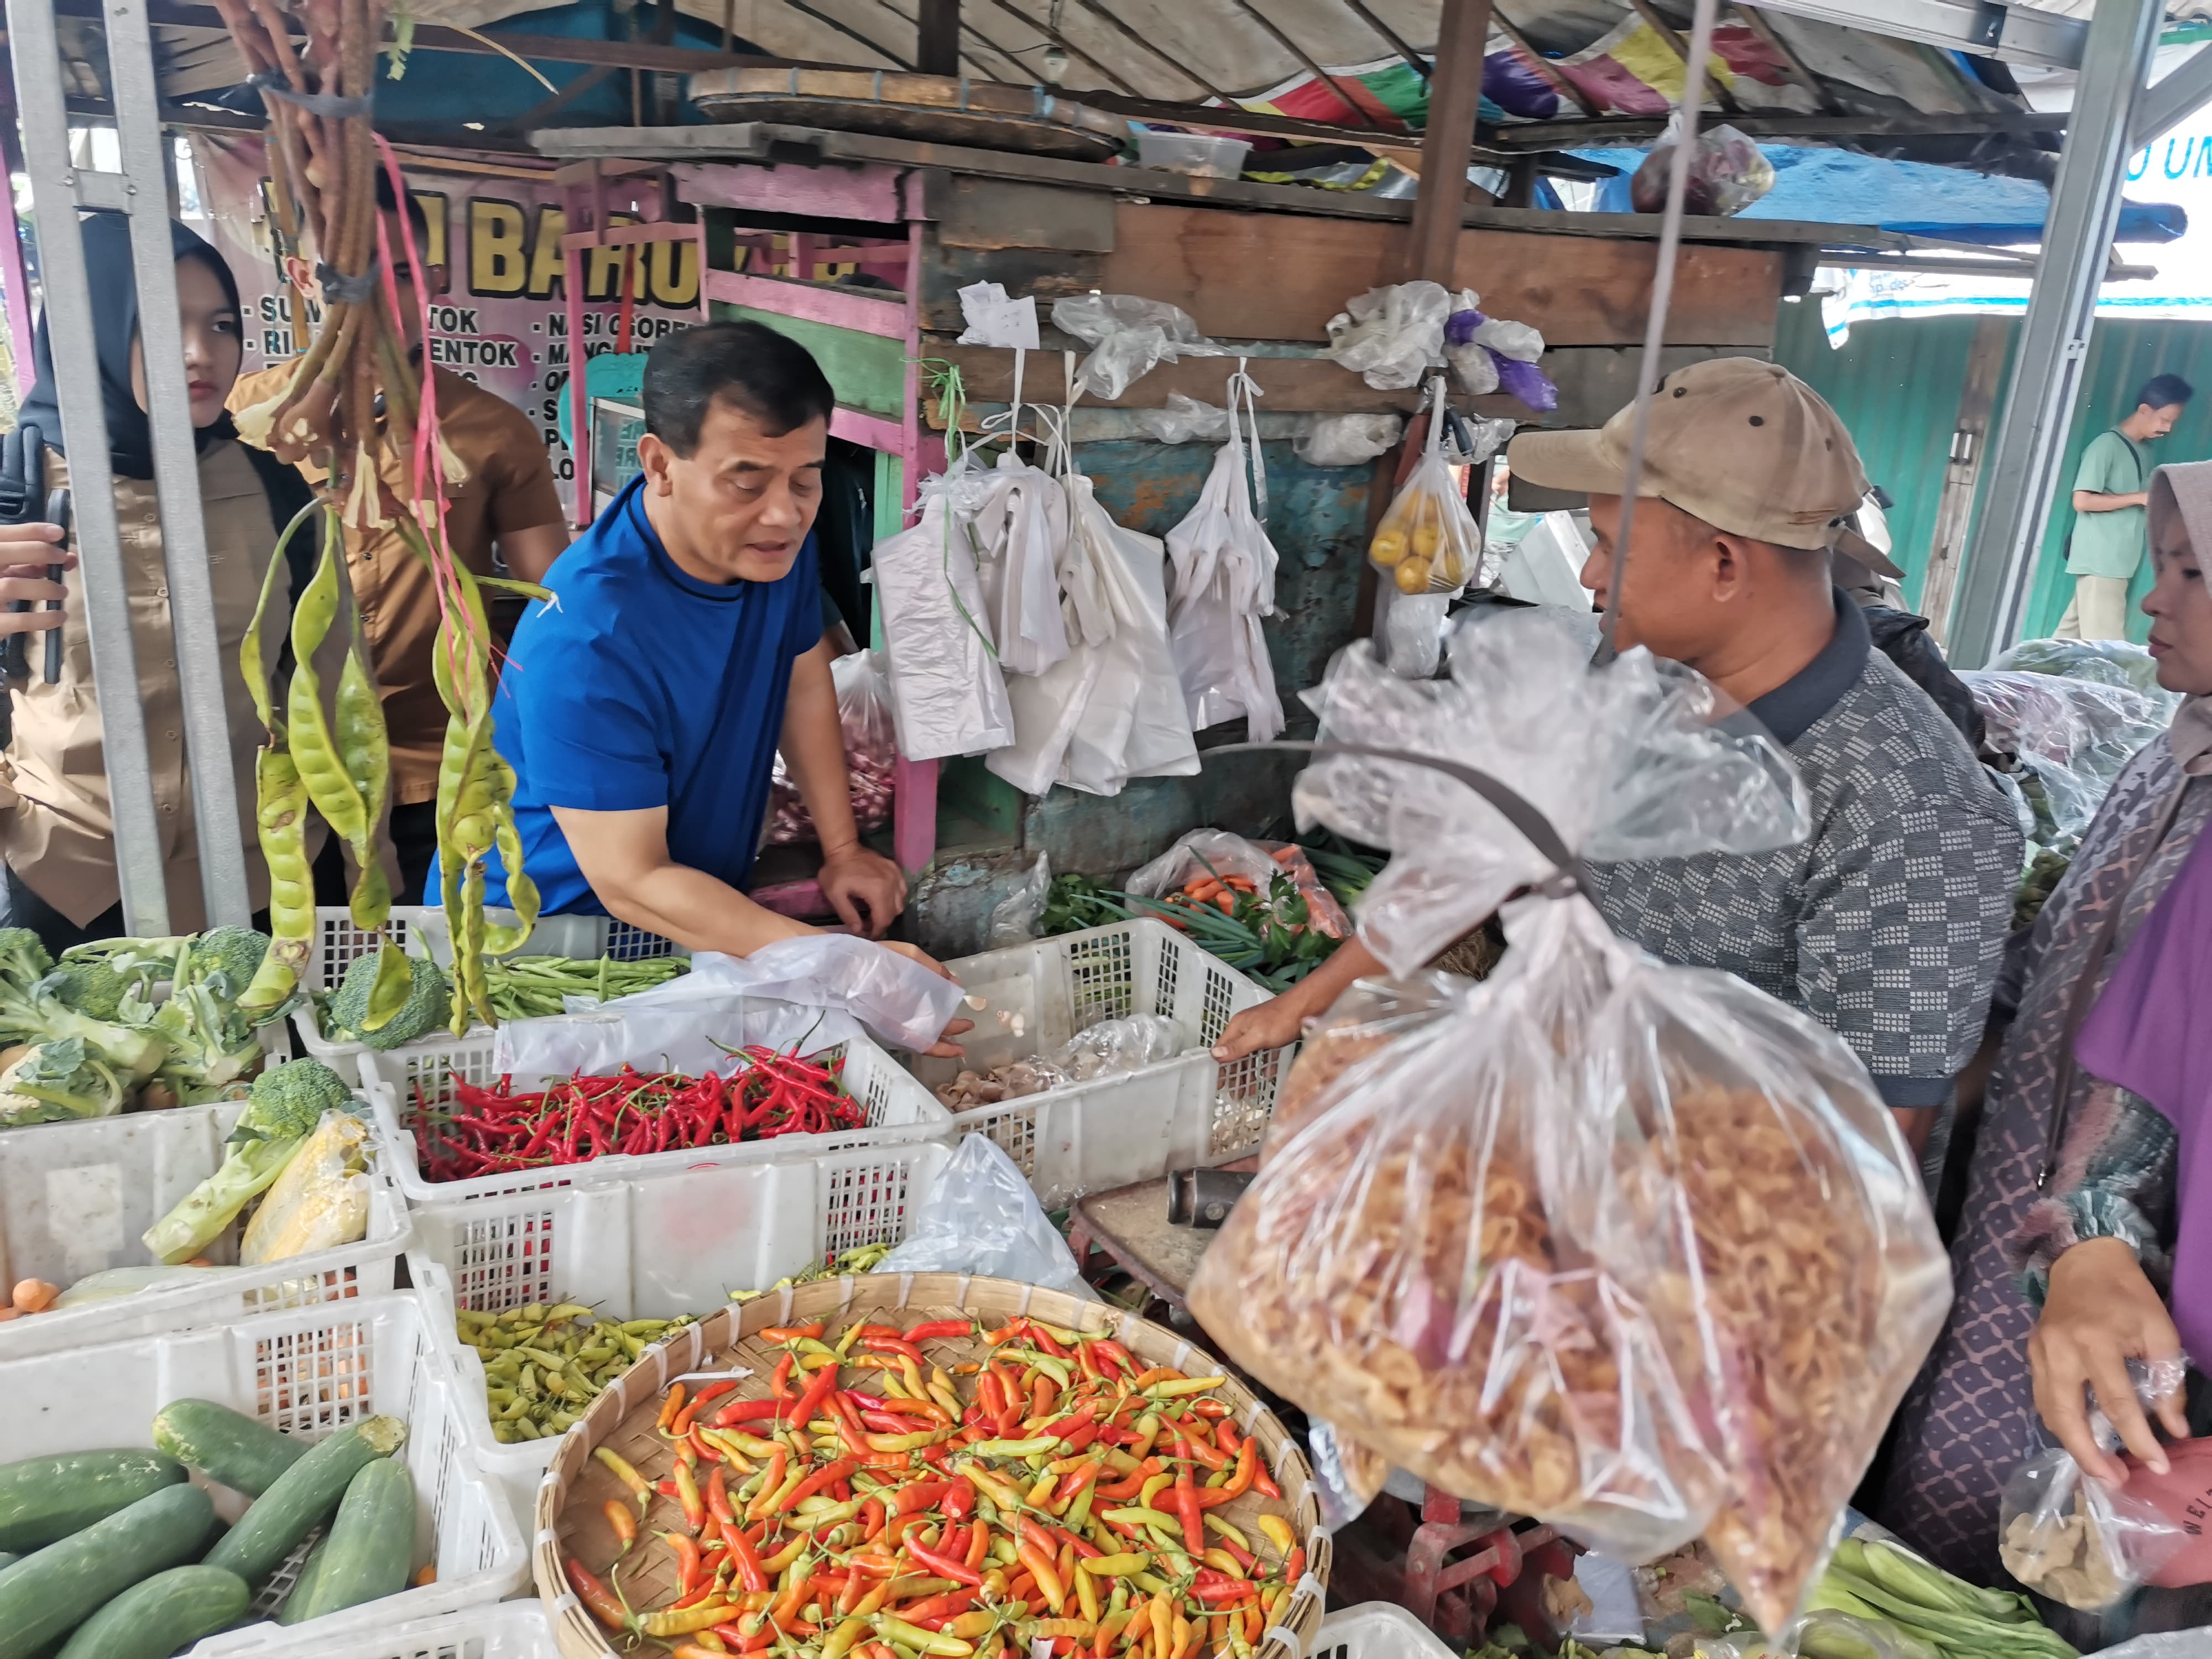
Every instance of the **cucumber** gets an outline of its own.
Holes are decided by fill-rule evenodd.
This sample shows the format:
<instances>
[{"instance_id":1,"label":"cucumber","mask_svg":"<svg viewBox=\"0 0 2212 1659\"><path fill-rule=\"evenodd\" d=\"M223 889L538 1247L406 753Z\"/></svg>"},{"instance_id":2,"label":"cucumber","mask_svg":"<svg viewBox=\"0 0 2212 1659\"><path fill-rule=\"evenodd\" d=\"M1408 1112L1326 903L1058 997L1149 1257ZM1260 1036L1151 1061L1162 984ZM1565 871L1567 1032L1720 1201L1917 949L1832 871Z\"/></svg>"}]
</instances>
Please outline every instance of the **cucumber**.
<instances>
[{"instance_id":1,"label":"cucumber","mask_svg":"<svg viewBox=\"0 0 2212 1659\"><path fill-rule=\"evenodd\" d=\"M182 1565L153 1575L112 1598L78 1627L61 1650L60 1659L165 1659L196 1641L241 1622L246 1615L252 1595L243 1580L228 1571L200 1565Z\"/></svg>"},{"instance_id":2,"label":"cucumber","mask_svg":"<svg viewBox=\"0 0 2212 1659\"><path fill-rule=\"evenodd\" d=\"M23 1559L0 1575L0 1659L28 1659L63 1638L106 1603L140 1581L198 1554L214 1522L213 1507L205 1492L186 1484L163 1488Z\"/></svg>"},{"instance_id":3,"label":"cucumber","mask_svg":"<svg viewBox=\"0 0 2212 1659\"><path fill-rule=\"evenodd\" d=\"M185 1480L185 1467L173 1458L142 1449L118 1449L41 1456L0 1466L0 1550L21 1553L39 1549L77 1532L158 1491Z\"/></svg>"},{"instance_id":4,"label":"cucumber","mask_svg":"<svg viewBox=\"0 0 2212 1659\"><path fill-rule=\"evenodd\" d=\"M233 1409L205 1400L185 1399L171 1402L152 1420L151 1437L155 1448L219 1484L257 1498L308 1450L308 1443L279 1432Z\"/></svg>"},{"instance_id":5,"label":"cucumber","mask_svg":"<svg viewBox=\"0 0 2212 1659\"><path fill-rule=\"evenodd\" d=\"M413 1484L404 1464L386 1457L368 1463L356 1474L347 1488L328 1537L313 1553L277 1622L295 1625L401 1592L407 1587L413 1555L416 1517Z\"/></svg>"},{"instance_id":6,"label":"cucumber","mask_svg":"<svg viewBox=\"0 0 2212 1659\"><path fill-rule=\"evenodd\" d=\"M351 1425L316 1444L270 1486L206 1557L206 1564L232 1571L257 1589L311 1530L331 1514L355 1475L369 1462L392 1455L405 1439L405 1425L397 1418L379 1416Z\"/></svg>"}]
</instances>

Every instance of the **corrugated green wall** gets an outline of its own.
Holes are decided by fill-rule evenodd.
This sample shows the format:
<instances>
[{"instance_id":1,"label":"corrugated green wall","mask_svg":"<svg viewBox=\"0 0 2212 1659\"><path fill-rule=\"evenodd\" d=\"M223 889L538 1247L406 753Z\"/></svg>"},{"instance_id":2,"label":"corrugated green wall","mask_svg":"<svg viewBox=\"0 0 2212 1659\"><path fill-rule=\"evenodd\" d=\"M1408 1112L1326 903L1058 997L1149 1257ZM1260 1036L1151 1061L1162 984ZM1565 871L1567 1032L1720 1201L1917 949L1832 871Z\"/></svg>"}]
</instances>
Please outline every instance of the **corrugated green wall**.
<instances>
[{"instance_id":1,"label":"corrugated green wall","mask_svg":"<svg viewBox=\"0 0 2212 1659\"><path fill-rule=\"evenodd\" d=\"M1774 356L1828 398L1855 435L1870 477L1899 502L1889 518L1899 562L1908 570L1907 595L1915 598L1926 562L1975 319L1969 316L1889 320L1856 325L1842 351L1829 349L1816 301L1783 305ZM2093 437L2131 411L2141 385L2156 373L2178 373L2201 390L2185 418L2155 452L2161 461L2212 459L2212 323L2101 319L2094 327L2075 418L2060 467L2060 500L2051 516L2033 581L2024 631L2027 636L2047 635L2055 629L2071 594L2063 550L2075 517L2065 499L2081 452ZM2143 639L2148 621L2132 611L2131 636ZM2136 580L2137 599L2150 580L2147 562Z\"/></svg>"}]
</instances>

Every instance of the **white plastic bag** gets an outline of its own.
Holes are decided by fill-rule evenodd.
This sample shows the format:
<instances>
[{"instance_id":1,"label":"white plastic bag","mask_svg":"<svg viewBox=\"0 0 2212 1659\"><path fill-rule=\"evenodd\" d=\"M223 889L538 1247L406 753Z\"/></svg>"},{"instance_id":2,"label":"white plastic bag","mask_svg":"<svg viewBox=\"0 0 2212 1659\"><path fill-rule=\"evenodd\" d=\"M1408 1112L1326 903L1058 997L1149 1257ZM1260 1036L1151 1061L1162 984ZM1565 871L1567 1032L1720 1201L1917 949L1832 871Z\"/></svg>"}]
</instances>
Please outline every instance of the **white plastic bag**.
<instances>
[{"instance_id":1,"label":"white plastic bag","mask_svg":"<svg viewBox=\"0 0 2212 1659\"><path fill-rule=\"evenodd\" d=\"M1191 1046L1188 1036L1172 1018L1158 1015L1137 1015L1101 1021L1077 1033L1049 1057L1048 1064L1073 1081L1088 1081L1103 1076L1133 1072L1176 1058Z\"/></svg>"},{"instance_id":2,"label":"white plastic bag","mask_svg":"<svg viewBox=\"0 0 2212 1659\"><path fill-rule=\"evenodd\" d=\"M1230 412L1225 409L1200 402L1181 392L1170 392L1163 409L1140 410L1137 416L1138 423L1162 443L1180 444L1200 440L1218 441L1227 435Z\"/></svg>"},{"instance_id":3,"label":"white plastic bag","mask_svg":"<svg viewBox=\"0 0 2212 1659\"><path fill-rule=\"evenodd\" d=\"M2089 1476L2063 1448L2051 1447L2029 1458L2008 1479L2001 1498L1998 1554L2008 1572L2030 1589L2082 1612L2100 1611L2147 1582L2189 1542L2192 1532L2151 1504ZM2176 1358L2148 1362L2130 1358L2126 1364L2145 1413L2184 1385L2187 1360ZM2122 1442L2102 1410L2092 1407L2089 1428L2101 1446L2116 1452Z\"/></svg>"},{"instance_id":4,"label":"white plastic bag","mask_svg":"<svg viewBox=\"0 0 2212 1659\"><path fill-rule=\"evenodd\" d=\"M1399 442L1404 429L1403 417L1395 414L1353 414L1309 416L1293 439L1293 450L1306 465L1319 467L1341 467L1358 465L1378 458Z\"/></svg>"},{"instance_id":5,"label":"white plastic bag","mask_svg":"<svg viewBox=\"0 0 2212 1659\"><path fill-rule=\"evenodd\" d=\"M1401 390L1415 386L1442 354L1444 320L1452 305L1452 296L1438 283L1419 280L1367 290L1348 301L1346 309L1327 324L1330 343L1323 353L1349 371L1360 374L1370 386L1378 390Z\"/></svg>"},{"instance_id":6,"label":"white plastic bag","mask_svg":"<svg viewBox=\"0 0 2212 1659\"><path fill-rule=\"evenodd\" d=\"M1224 349L1200 333L1192 318L1174 305L1127 295L1095 293L1059 299L1054 302L1052 318L1054 326L1094 347L1078 371L1080 387L1096 398L1110 400L1120 398L1134 380L1161 362L1177 362L1181 356L1225 356Z\"/></svg>"},{"instance_id":7,"label":"white plastic bag","mask_svg":"<svg viewBox=\"0 0 2212 1659\"><path fill-rule=\"evenodd\" d=\"M1406 679L1426 679L1435 677L1440 666L1452 595L1441 593L1425 593L1414 595L1390 594L1383 621L1383 647L1386 662L1393 673Z\"/></svg>"},{"instance_id":8,"label":"white plastic bag","mask_svg":"<svg viewBox=\"0 0 2212 1659\"><path fill-rule=\"evenodd\" d=\"M1097 1300L1097 1294L1081 1278L1074 1256L1044 1212L1029 1182L1006 1153L983 1134L968 1134L910 1218L908 1237L873 1269L878 1273L948 1273L1004 1278Z\"/></svg>"},{"instance_id":9,"label":"white plastic bag","mask_svg":"<svg viewBox=\"0 0 2212 1659\"><path fill-rule=\"evenodd\" d=\"M1480 570L1482 548L1481 536L1443 450L1443 434L1449 423L1444 417L1444 379L1439 374L1431 384L1431 415L1419 459L1390 504L1370 543L1369 559L1405 595L1449 595L1462 592Z\"/></svg>"},{"instance_id":10,"label":"white plastic bag","mask_svg":"<svg viewBox=\"0 0 2212 1659\"><path fill-rule=\"evenodd\" d=\"M1163 854L1138 868L1128 877L1123 890L1137 897L1164 898L1182 890L1188 882L1209 873L1214 877L1241 876L1264 888L1284 869L1265 848L1246 837L1216 829L1199 829L1184 833Z\"/></svg>"},{"instance_id":11,"label":"white plastic bag","mask_svg":"<svg viewBox=\"0 0 2212 1659\"><path fill-rule=\"evenodd\" d=\"M856 826L864 833L881 829L891 822L897 751L889 680L880 654L863 650L835 659L831 666L849 779L849 790ZM771 794L772 817L767 840L773 845L793 844L816 839L815 828L779 750L775 763Z\"/></svg>"},{"instance_id":12,"label":"white plastic bag","mask_svg":"<svg viewBox=\"0 0 2212 1659\"><path fill-rule=\"evenodd\" d=\"M1241 366L1230 382L1231 432L1194 507L1165 539L1176 575L1169 621L1174 656L1191 726L1196 731L1244 715L1251 741L1270 741L1283 730L1283 713L1260 619L1273 613L1278 555L1264 528L1265 477L1250 401L1258 391ZM1253 436L1249 458L1261 504L1255 512L1255 484L1247 476L1246 421L1237 413L1240 397Z\"/></svg>"},{"instance_id":13,"label":"white plastic bag","mask_svg":"<svg viewBox=\"0 0 2212 1659\"><path fill-rule=\"evenodd\" d=\"M877 544L872 556L873 579L883 619L884 649L898 752L915 761L985 752L1012 740L1012 718L977 569L971 522L980 477L963 457L943 475L923 483L921 522Z\"/></svg>"},{"instance_id":14,"label":"white plastic bag","mask_svg":"<svg viewBox=\"0 0 2212 1659\"><path fill-rule=\"evenodd\" d=\"M1063 494L1067 531L1058 569L1069 654L1040 676L1015 678L1008 685L1016 739L987 758L988 769L1029 794L1043 794L1056 782L1096 795L1116 795L1132 775L1188 775L1199 770L1196 747L1176 676L1167 625L1162 543L1119 526L1097 500L1090 477L1075 470L1066 435L1071 411L1062 410L1048 458Z\"/></svg>"},{"instance_id":15,"label":"white plastic bag","mask_svg":"<svg viewBox=\"0 0 2212 1659\"><path fill-rule=\"evenodd\" d=\"M1068 656L1068 640L1060 607L1060 570L1068 536L1065 492L1049 473L1021 459L1010 445L986 477L984 495L975 520L981 587L1003 670L1010 675L1039 675Z\"/></svg>"}]
</instances>

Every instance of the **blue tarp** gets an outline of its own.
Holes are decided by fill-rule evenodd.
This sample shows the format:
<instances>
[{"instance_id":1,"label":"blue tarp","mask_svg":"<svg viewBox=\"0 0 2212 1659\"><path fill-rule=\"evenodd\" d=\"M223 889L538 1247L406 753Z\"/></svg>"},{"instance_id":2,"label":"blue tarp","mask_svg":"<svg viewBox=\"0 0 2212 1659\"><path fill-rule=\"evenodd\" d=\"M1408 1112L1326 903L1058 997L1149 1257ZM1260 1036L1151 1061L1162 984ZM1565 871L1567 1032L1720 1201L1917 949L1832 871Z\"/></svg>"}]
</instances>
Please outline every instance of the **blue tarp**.
<instances>
[{"instance_id":1,"label":"blue tarp","mask_svg":"<svg viewBox=\"0 0 2212 1659\"><path fill-rule=\"evenodd\" d=\"M1778 175L1772 191L1737 216L1875 226L1894 232L1992 245L2017 244L2039 240L2049 207L2049 191L2033 181L1813 146L1762 145ZM2187 214L2178 205L2124 202L2117 239L2122 242L2164 243L2178 239L2187 229ZM1618 167L1622 176L1599 183L1596 210L1630 212L1630 178L1647 152L1630 148L1575 150L1577 155Z\"/></svg>"}]
</instances>

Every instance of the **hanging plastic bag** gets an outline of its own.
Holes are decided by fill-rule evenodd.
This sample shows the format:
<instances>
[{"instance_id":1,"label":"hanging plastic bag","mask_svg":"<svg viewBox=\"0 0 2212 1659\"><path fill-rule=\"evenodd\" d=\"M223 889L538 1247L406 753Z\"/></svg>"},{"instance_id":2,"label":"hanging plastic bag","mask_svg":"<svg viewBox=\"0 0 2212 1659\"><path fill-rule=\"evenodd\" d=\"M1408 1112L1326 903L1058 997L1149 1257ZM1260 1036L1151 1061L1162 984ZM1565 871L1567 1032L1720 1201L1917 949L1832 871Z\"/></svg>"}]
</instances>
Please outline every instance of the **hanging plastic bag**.
<instances>
[{"instance_id":1,"label":"hanging plastic bag","mask_svg":"<svg viewBox=\"0 0 2212 1659\"><path fill-rule=\"evenodd\" d=\"M1387 1461L1342 1434L1326 1420L1316 1419L1309 1425L1308 1442L1323 1528L1333 1534L1358 1518L1381 1492L1390 1472Z\"/></svg>"},{"instance_id":2,"label":"hanging plastic bag","mask_svg":"<svg viewBox=\"0 0 2212 1659\"><path fill-rule=\"evenodd\" d=\"M879 654L865 651L838 657L831 664L849 780L849 789L856 825L863 834L882 829L891 822L898 755L888 678ZM781 845L812 841L816 836L814 826L779 750L774 766L769 842Z\"/></svg>"},{"instance_id":3,"label":"hanging plastic bag","mask_svg":"<svg viewBox=\"0 0 2212 1659\"><path fill-rule=\"evenodd\" d=\"M1444 382L1440 375L1431 383L1431 414L1421 457L1389 508L1370 545L1370 560L1406 594L1452 594L1462 591L1480 569L1482 538L1443 453Z\"/></svg>"},{"instance_id":4,"label":"hanging plastic bag","mask_svg":"<svg viewBox=\"0 0 2212 1659\"><path fill-rule=\"evenodd\" d=\"M2137 1494L2132 1473L2127 1486L2117 1489L2087 1475L2063 1448L2050 1448L2029 1458L2008 1479L2001 1498L1999 1556L2007 1571L2028 1589L2081 1611L2099 1612L2147 1582L2190 1543L2200 1523L2172 1518ZM2182 1386L2188 1366L2179 1358L2148 1362L2131 1358L2126 1363L2145 1412ZM2090 1431L2107 1450L2118 1450L2120 1438L2101 1410L2092 1410Z\"/></svg>"},{"instance_id":5,"label":"hanging plastic bag","mask_svg":"<svg viewBox=\"0 0 2212 1659\"><path fill-rule=\"evenodd\" d=\"M1191 318L1175 305L1128 295L1093 293L1055 300L1051 315L1054 326L1096 348L1084 360L1078 374L1081 388L1097 398L1110 400L1121 397L1130 384L1161 362L1175 362L1184 356L1226 356L1225 349L1202 335Z\"/></svg>"},{"instance_id":6,"label":"hanging plastic bag","mask_svg":"<svg viewBox=\"0 0 2212 1659\"><path fill-rule=\"evenodd\" d=\"M1417 385L1443 353L1444 321L1453 302L1451 295L1439 284L1425 279L1370 289L1348 301L1346 310L1331 319L1327 326L1330 343L1322 354L1346 369L1361 374L1368 386L1377 390L1403 390Z\"/></svg>"},{"instance_id":7,"label":"hanging plastic bag","mask_svg":"<svg viewBox=\"0 0 2212 1659\"><path fill-rule=\"evenodd\" d=\"M1859 1060L1835 1035L1729 974L1666 966L1613 937L1590 902L1559 878L1578 860L1763 851L1803 838L1810 817L1786 755L1765 736L1720 727L1718 696L1697 675L1638 650L1593 670L1568 632L1539 617L1500 618L1455 637L1450 682L1398 681L1357 644L1337 659L1316 702L1332 739L1428 753L1482 769L1547 818L1558 842L1543 854L1484 798L1431 768L1354 756L1322 757L1301 777L1296 799L1347 836L1395 852L1361 908L1362 939L1399 971L1411 970L1512 892L1504 963L1441 1018L1368 1058L1332 1105L1273 1151L1199 1268L1189 1305L1233 1360L1416 1475L1461 1497L1549 1521L1608 1555L1645 1560L1702 1534L1762 1629L1779 1629L1819 1571L1834 1523L1948 1310L1950 1276L1911 1156ZM1447 917L1407 915L1416 895Z\"/></svg>"},{"instance_id":8,"label":"hanging plastic bag","mask_svg":"<svg viewBox=\"0 0 2212 1659\"><path fill-rule=\"evenodd\" d=\"M1684 210L1687 215L1727 217L1739 213L1765 197L1774 187L1775 169L1755 143L1733 126L1723 125L1699 130L1690 164ZM1658 143L1638 166L1630 181L1631 204L1637 213L1657 214L1666 210L1674 153L1682 138L1683 117L1678 109L1671 118Z\"/></svg>"},{"instance_id":9,"label":"hanging plastic bag","mask_svg":"<svg viewBox=\"0 0 2212 1659\"><path fill-rule=\"evenodd\" d=\"M1182 392L1170 392L1162 409L1138 411L1137 422L1162 443L1178 444L1198 441L1220 441L1227 435L1230 413L1225 409L1196 400Z\"/></svg>"},{"instance_id":10,"label":"hanging plastic bag","mask_svg":"<svg viewBox=\"0 0 2212 1659\"><path fill-rule=\"evenodd\" d=\"M1443 592L1393 596L1383 616L1383 645L1385 659L1393 672L1406 679L1425 679L1438 672L1452 596Z\"/></svg>"},{"instance_id":11,"label":"hanging plastic bag","mask_svg":"<svg viewBox=\"0 0 2212 1659\"><path fill-rule=\"evenodd\" d=\"M1006 1153L983 1134L968 1134L910 1218L907 1238L875 1267L878 1273L947 1273L1002 1278L1097 1301L1097 1293L1082 1279L1074 1255L1044 1211L1028 1181Z\"/></svg>"},{"instance_id":12,"label":"hanging plastic bag","mask_svg":"<svg viewBox=\"0 0 2212 1659\"><path fill-rule=\"evenodd\" d=\"M980 753L1002 746L1013 738L1012 719L977 568L972 524L982 477L962 456L943 475L923 482L920 523L878 544L872 555L872 574L884 626L885 663L898 752L915 761Z\"/></svg>"},{"instance_id":13,"label":"hanging plastic bag","mask_svg":"<svg viewBox=\"0 0 2212 1659\"><path fill-rule=\"evenodd\" d=\"M1002 669L1010 675L1039 675L1068 657L1069 642L1061 612L1060 571L1068 535L1065 493L1052 475L1021 459L1010 444L986 479L983 498L974 520L981 586Z\"/></svg>"},{"instance_id":14,"label":"hanging plastic bag","mask_svg":"<svg viewBox=\"0 0 2212 1659\"><path fill-rule=\"evenodd\" d=\"M1380 457L1398 443L1405 428L1402 416L1385 413L1308 416L1293 439L1293 447L1299 459L1310 466L1331 468L1357 465Z\"/></svg>"},{"instance_id":15,"label":"hanging plastic bag","mask_svg":"<svg viewBox=\"0 0 2212 1659\"><path fill-rule=\"evenodd\" d=\"M1165 538L1176 575L1170 617L1171 647L1191 725L1194 731L1245 716L1251 741L1269 741L1283 730L1283 713L1260 618L1273 614L1278 555L1265 530L1265 462L1259 451L1252 400L1259 392L1241 367L1230 380L1231 434L1192 512ZM1251 434L1248 474L1247 431Z\"/></svg>"},{"instance_id":16,"label":"hanging plastic bag","mask_svg":"<svg viewBox=\"0 0 2212 1659\"><path fill-rule=\"evenodd\" d=\"M989 770L1030 794L1043 794L1055 783L1100 795L1116 795L1132 775L1194 775L1199 768L1195 743L1177 682L1167 629L1163 544L1117 525L1097 500L1090 477L1075 470L1066 435L1072 404L1053 427L1048 462L1063 493L1066 532L1058 571L1069 654L1040 676L1014 678L1007 689L1015 719L1016 740L986 760Z\"/></svg>"}]
</instances>

